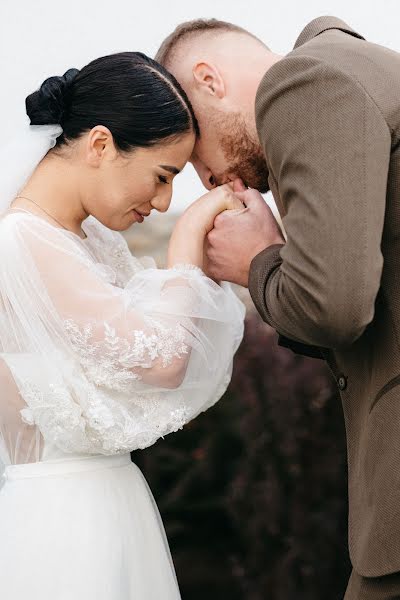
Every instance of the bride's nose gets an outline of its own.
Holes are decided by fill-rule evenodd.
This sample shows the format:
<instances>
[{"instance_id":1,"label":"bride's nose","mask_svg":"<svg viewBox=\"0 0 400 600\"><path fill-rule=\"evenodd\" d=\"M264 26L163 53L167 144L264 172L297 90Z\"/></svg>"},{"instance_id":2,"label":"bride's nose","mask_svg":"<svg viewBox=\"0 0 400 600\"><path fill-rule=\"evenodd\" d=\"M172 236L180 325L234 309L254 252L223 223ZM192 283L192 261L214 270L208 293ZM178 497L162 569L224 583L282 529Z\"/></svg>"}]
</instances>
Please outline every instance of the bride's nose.
<instances>
[{"instance_id":1,"label":"bride's nose","mask_svg":"<svg viewBox=\"0 0 400 600\"><path fill-rule=\"evenodd\" d=\"M172 197L172 190L170 185L169 187L170 189L158 195L151 200L151 207L158 211L162 213L167 212L170 206Z\"/></svg>"}]
</instances>

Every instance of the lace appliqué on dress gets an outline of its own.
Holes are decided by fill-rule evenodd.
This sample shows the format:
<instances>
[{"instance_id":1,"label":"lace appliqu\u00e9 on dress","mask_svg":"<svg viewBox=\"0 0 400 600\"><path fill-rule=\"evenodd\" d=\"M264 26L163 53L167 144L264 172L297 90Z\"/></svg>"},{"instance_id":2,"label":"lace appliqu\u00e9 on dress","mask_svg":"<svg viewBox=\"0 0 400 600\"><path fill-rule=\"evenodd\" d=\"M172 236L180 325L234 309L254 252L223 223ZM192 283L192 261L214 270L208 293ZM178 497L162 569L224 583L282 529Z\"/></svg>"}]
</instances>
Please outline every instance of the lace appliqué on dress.
<instances>
[{"instance_id":1,"label":"lace appliqu\u00e9 on dress","mask_svg":"<svg viewBox=\"0 0 400 600\"><path fill-rule=\"evenodd\" d=\"M86 424L82 413L82 409L77 403L73 402L65 386L50 382L46 389L28 380L22 382L23 397L28 406L20 411L23 422L29 425L37 425L43 436L68 452L73 452L77 447L84 451L89 451L89 446L86 436Z\"/></svg>"},{"instance_id":2,"label":"lace appliqu\u00e9 on dress","mask_svg":"<svg viewBox=\"0 0 400 600\"><path fill-rule=\"evenodd\" d=\"M38 426L43 437L65 452L71 452L113 454L125 453L134 449L142 449L152 445L161 437L182 428L190 418L190 411L180 393L172 398L157 394L133 394L128 408L88 382L85 390L81 389L81 405L74 401L64 386L50 383L45 390L31 382L25 381L22 386L24 398L28 406L20 411L22 419L26 424Z\"/></svg>"},{"instance_id":3,"label":"lace appliqu\u00e9 on dress","mask_svg":"<svg viewBox=\"0 0 400 600\"><path fill-rule=\"evenodd\" d=\"M116 330L106 322L103 323L102 339L96 340L95 327L91 322L81 327L71 319L64 320L64 326L69 336L73 349L78 353L81 365L91 381L100 386L104 386L120 392L130 392L132 382L140 380L141 376L131 369L138 367L151 367L153 361L161 358L161 363L164 368L170 365L174 358L179 358L188 353L188 348L185 342L185 330L181 327L167 328L154 320L146 319L146 324L151 325L153 333L149 335L140 329L132 331L131 340L118 336Z\"/></svg>"},{"instance_id":4,"label":"lace appliqu\u00e9 on dress","mask_svg":"<svg viewBox=\"0 0 400 600\"><path fill-rule=\"evenodd\" d=\"M101 448L102 453L111 454L122 453L135 449L142 449L150 446L163 436L181 429L190 418L190 412L181 395L169 398L159 394L135 394L128 408L124 407L120 402L114 402L109 397L103 401L98 398L91 399L89 408L84 412L90 427L90 437L92 447Z\"/></svg>"},{"instance_id":5,"label":"lace appliqu\u00e9 on dress","mask_svg":"<svg viewBox=\"0 0 400 600\"><path fill-rule=\"evenodd\" d=\"M137 273L147 268L157 268L153 259L141 260L132 255L125 238L118 232L112 231L91 216L85 220L85 229L90 235L90 245L94 252L100 264L106 265L113 271L113 277L111 283L122 288Z\"/></svg>"}]
</instances>

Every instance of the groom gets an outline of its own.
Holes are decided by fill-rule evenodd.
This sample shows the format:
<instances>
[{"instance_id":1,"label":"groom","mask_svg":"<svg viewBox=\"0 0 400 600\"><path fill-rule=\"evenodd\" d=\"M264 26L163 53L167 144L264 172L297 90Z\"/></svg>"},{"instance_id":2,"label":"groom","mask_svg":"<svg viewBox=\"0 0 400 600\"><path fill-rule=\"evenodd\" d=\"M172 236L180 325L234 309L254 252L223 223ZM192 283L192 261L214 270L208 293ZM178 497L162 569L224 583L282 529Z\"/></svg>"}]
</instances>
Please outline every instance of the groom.
<instances>
[{"instance_id":1,"label":"groom","mask_svg":"<svg viewBox=\"0 0 400 600\"><path fill-rule=\"evenodd\" d=\"M293 51L284 57L271 52L258 38L236 26L214 20L201 20L181 25L163 43L156 58L177 77L186 91L198 117L201 133L191 160L207 189L233 180L247 207L243 212L220 214L209 237L208 255L212 277L247 285L260 315L280 333L280 342L298 352L327 360L341 393L346 424L349 474L349 545L353 569L345 599L400 599L400 54L370 43L338 18L321 17L308 24L298 37ZM288 235L286 243L271 213L259 193L271 189Z\"/></svg>"}]
</instances>

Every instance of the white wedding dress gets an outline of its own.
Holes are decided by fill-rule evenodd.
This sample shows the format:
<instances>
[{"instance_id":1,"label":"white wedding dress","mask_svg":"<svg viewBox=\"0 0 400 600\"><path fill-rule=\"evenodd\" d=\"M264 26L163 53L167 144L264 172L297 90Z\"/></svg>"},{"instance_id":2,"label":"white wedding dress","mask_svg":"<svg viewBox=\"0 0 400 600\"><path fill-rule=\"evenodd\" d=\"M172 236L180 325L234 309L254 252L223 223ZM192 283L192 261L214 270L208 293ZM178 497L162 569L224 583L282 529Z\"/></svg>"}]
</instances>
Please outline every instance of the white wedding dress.
<instances>
[{"instance_id":1,"label":"white wedding dress","mask_svg":"<svg viewBox=\"0 0 400 600\"><path fill-rule=\"evenodd\" d=\"M19 209L10 209L0 219L0 453L2 463L0 498L0 597L5 600L176 600L181 598L161 519L143 476L130 459L130 451L152 445L159 438L178 429L219 400L229 383L233 356L243 335L244 307L227 284L217 285L194 266L186 265L163 271L133 258L122 235L106 228L91 216L83 224L87 239L51 224L48 220Z\"/></svg>"}]
</instances>

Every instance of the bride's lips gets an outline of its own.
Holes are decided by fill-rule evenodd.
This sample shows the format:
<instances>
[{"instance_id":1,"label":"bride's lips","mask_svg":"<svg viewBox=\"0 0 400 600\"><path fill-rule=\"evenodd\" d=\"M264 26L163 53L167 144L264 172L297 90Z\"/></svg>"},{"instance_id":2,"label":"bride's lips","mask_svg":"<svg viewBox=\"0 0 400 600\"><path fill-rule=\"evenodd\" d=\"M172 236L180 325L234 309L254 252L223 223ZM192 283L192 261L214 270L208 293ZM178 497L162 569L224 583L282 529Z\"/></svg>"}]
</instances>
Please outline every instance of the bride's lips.
<instances>
[{"instance_id":1,"label":"bride's lips","mask_svg":"<svg viewBox=\"0 0 400 600\"><path fill-rule=\"evenodd\" d=\"M137 222L141 223L145 220L143 219L149 215L147 214L142 214L137 211L134 209L132 209L132 213L135 215L136 219Z\"/></svg>"}]
</instances>

